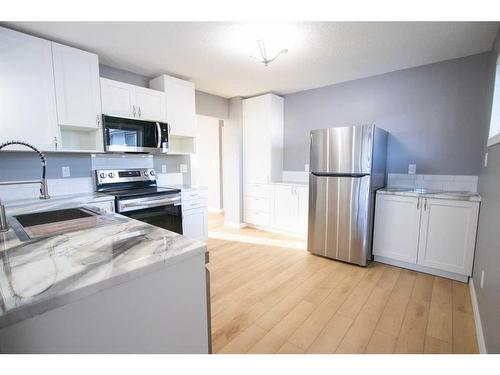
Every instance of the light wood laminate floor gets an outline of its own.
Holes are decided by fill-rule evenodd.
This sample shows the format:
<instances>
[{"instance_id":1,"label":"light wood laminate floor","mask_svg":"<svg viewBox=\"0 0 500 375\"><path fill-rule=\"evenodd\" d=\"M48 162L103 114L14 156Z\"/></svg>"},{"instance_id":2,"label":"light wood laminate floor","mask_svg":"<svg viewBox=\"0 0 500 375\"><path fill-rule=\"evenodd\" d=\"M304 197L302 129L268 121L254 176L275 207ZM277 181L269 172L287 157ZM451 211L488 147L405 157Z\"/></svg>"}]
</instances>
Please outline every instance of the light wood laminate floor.
<instances>
[{"instance_id":1,"label":"light wood laminate floor","mask_svg":"<svg viewBox=\"0 0 500 375\"><path fill-rule=\"evenodd\" d=\"M218 237L225 231L235 234L236 229L224 229L220 216L210 215L210 227L208 244L210 255L212 327L212 344L214 353L477 353L478 349L468 285L462 283L373 262L364 268L314 256L302 249L283 247L261 243L229 241ZM253 233L260 239L278 240L285 244L288 237L246 228L243 232L246 238ZM293 244L297 239L288 238Z\"/></svg>"}]
</instances>

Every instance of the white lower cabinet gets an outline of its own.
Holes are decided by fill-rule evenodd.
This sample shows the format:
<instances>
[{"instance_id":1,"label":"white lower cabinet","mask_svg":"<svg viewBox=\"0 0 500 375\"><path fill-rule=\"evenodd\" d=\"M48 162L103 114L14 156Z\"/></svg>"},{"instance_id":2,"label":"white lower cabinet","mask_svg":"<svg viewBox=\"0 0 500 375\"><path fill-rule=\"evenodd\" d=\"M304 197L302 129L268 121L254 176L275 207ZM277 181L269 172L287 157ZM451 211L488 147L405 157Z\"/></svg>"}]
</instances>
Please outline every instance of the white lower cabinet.
<instances>
[{"instance_id":1,"label":"white lower cabinet","mask_svg":"<svg viewBox=\"0 0 500 375\"><path fill-rule=\"evenodd\" d=\"M287 184L279 183L261 184L253 183L245 185L244 210L244 219L245 223L261 227L268 229L297 235L303 237L307 235L308 215L308 187L300 184Z\"/></svg>"},{"instance_id":2,"label":"white lower cabinet","mask_svg":"<svg viewBox=\"0 0 500 375\"><path fill-rule=\"evenodd\" d=\"M375 260L451 278L464 281L471 275L475 246L479 208L479 202L441 199L420 197L406 197L394 195L377 194L374 227L373 252Z\"/></svg>"},{"instance_id":3,"label":"white lower cabinet","mask_svg":"<svg viewBox=\"0 0 500 375\"><path fill-rule=\"evenodd\" d=\"M182 198L182 218L183 236L188 238L195 239L206 242L208 239L208 210L207 193L206 189L190 189L188 190L182 190L181 194Z\"/></svg>"}]
</instances>

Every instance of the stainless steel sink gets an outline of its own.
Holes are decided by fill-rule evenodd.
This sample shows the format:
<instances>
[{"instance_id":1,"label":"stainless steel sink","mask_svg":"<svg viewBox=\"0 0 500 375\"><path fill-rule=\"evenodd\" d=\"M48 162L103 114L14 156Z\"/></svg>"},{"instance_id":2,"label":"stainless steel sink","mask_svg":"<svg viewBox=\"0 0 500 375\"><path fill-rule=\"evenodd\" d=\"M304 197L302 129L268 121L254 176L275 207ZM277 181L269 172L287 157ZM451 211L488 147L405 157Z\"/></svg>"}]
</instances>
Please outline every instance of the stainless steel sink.
<instances>
[{"instance_id":1,"label":"stainless steel sink","mask_svg":"<svg viewBox=\"0 0 500 375\"><path fill-rule=\"evenodd\" d=\"M47 237L72 231L91 228L100 224L99 216L103 214L85 207L73 208L33 213L13 216L10 220L10 224L21 241L43 237Z\"/></svg>"}]
</instances>

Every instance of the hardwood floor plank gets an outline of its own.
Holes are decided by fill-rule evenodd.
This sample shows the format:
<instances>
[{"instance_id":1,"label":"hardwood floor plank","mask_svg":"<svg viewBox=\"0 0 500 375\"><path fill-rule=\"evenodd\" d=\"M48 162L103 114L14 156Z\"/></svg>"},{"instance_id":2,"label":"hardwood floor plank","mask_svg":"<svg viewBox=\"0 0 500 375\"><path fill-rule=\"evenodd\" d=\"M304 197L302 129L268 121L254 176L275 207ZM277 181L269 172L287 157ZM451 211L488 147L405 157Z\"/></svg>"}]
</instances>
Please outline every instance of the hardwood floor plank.
<instances>
[{"instance_id":1,"label":"hardwood floor plank","mask_svg":"<svg viewBox=\"0 0 500 375\"><path fill-rule=\"evenodd\" d=\"M452 345L449 343L436 338L430 336L426 336L424 348L424 353L427 354L451 354L452 352Z\"/></svg>"},{"instance_id":2,"label":"hardwood floor plank","mask_svg":"<svg viewBox=\"0 0 500 375\"><path fill-rule=\"evenodd\" d=\"M474 318L472 314L465 313L457 310L453 310L453 336L452 347L453 353L458 353L462 354L471 353L479 353L478 344L476 334Z\"/></svg>"},{"instance_id":3,"label":"hardwood floor plank","mask_svg":"<svg viewBox=\"0 0 500 375\"><path fill-rule=\"evenodd\" d=\"M354 319L340 315L334 315L309 347L307 348L306 353L313 354L323 354L334 353L351 325Z\"/></svg>"},{"instance_id":4,"label":"hardwood floor plank","mask_svg":"<svg viewBox=\"0 0 500 375\"><path fill-rule=\"evenodd\" d=\"M434 279L431 275L419 274L416 278L414 286L398 338L395 349L395 353L423 353L427 326Z\"/></svg>"},{"instance_id":5,"label":"hardwood floor plank","mask_svg":"<svg viewBox=\"0 0 500 375\"><path fill-rule=\"evenodd\" d=\"M276 353L287 340L287 339L296 328L311 314L315 307L313 304L305 301L300 301L294 309L260 339L247 353Z\"/></svg>"},{"instance_id":6,"label":"hardwood floor plank","mask_svg":"<svg viewBox=\"0 0 500 375\"><path fill-rule=\"evenodd\" d=\"M389 354L393 353L396 342L396 337L389 334L378 331L375 331L372 336L366 348L365 353L374 354Z\"/></svg>"},{"instance_id":7,"label":"hardwood floor plank","mask_svg":"<svg viewBox=\"0 0 500 375\"><path fill-rule=\"evenodd\" d=\"M427 328L426 335L448 343L451 345L452 341L452 285L451 281L440 277L435 277L434 282L429 314L429 318Z\"/></svg>"},{"instance_id":8,"label":"hardwood floor plank","mask_svg":"<svg viewBox=\"0 0 500 375\"><path fill-rule=\"evenodd\" d=\"M452 299L453 309L457 311L467 314L473 314L472 306L468 284L456 281L452 281Z\"/></svg>"},{"instance_id":9,"label":"hardwood floor plank","mask_svg":"<svg viewBox=\"0 0 500 375\"><path fill-rule=\"evenodd\" d=\"M267 332L261 328L255 325L251 325L222 348L217 352L223 354L244 354L264 336Z\"/></svg>"},{"instance_id":10,"label":"hardwood floor plank","mask_svg":"<svg viewBox=\"0 0 500 375\"><path fill-rule=\"evenodd\" d=\"M303 354L304 352L304 350L294 345L287 341L288 342L285 342L278 351L277 353L280 354Z\"/></svg>"}]
</instances>

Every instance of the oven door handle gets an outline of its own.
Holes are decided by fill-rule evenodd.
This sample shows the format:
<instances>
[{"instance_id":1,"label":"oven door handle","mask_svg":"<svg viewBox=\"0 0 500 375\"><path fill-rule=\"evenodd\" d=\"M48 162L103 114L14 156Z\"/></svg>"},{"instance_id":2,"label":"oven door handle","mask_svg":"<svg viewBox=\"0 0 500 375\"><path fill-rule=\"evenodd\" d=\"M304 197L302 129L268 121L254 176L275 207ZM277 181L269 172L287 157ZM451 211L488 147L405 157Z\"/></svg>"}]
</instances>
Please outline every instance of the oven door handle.
<instances>
[{"instance_id":1,"label":"oven door handle","mask_svg":"<svg viewBox=\"0 0 500 375\"><path fill-rule=\"evenodd\" d=\"M179 206L181 203L181 197L175 197L173 198L153 199L147 198L149 199L143 199L124 201L118 201L118 212L124 212L136 210L170 205Z\"/></svg>"},{"instance_id":2,"label":"oven door handle","mask_svg":"<svg viewBox=\"0 0 500 375\"><path fill-rule=\"evenodd\" d=\"M157 148L159 148L161 147L162 139L162 132L161 127L159 123L160 122L156 122L157 136Z\"/></svg>"}]
</instances>

